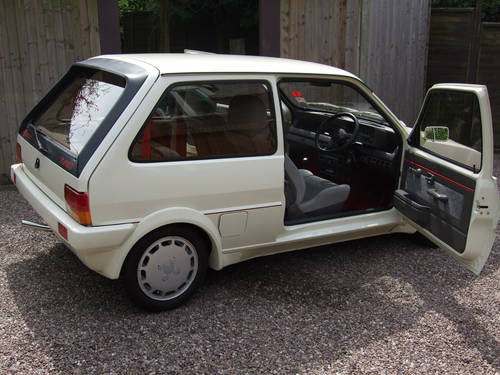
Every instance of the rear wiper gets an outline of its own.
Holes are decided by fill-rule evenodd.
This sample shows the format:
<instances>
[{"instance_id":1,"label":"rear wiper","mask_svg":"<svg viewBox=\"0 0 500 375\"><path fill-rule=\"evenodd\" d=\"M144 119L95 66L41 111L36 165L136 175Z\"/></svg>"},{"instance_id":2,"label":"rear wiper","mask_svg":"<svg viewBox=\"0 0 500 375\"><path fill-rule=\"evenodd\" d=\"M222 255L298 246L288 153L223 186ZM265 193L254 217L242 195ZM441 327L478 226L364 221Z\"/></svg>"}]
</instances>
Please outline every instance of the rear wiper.
<instances>
[{"instance_id":1,"label":"rear wiper","mask_svg":"<svg viewBox=\"0 0 500 375\"><path fill-rule=\"evenodd\" d=\"M44 151L42 152L47 152L47 151L42 145L39 139L38 134L39 131L37 129L32 123L29 123L29 127L30 125L34 134L37 145L39 150ZM39 133L43 134L42 132Z\"/></svg>"}]
</instances>

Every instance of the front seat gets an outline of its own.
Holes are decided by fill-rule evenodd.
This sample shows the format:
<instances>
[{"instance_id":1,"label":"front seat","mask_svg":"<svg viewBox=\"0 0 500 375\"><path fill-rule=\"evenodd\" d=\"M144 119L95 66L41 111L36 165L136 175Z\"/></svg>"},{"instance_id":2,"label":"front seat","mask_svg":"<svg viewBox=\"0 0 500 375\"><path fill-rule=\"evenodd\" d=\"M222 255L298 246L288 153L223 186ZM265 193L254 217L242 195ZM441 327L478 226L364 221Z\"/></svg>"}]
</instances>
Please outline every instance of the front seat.
<instances>
[{"instance_id":1,"label":"front seat","mask_svg":"<svg viewBox=\"0 0 500 375\"><path fill-rule=\"evenodd\" d=\"M301 217L309 217L334 213L340 211L350 192L350 186L345 184L338 185L327 180L314 175L310 171L298 169L289 156L285 154L285 171L286 183L285 190L287 214L287 219L293 219Z\"/></svg>"},{"instance_id":2,"label":"front seat","mask_svg":"<svg viewBox=\"0 0 500 375\"><path fill-rule=\"evenodd\" d=\"M240 154L271 154L275 148L275 139L268 120L264 104L258 96L254 95L238 95L231 100L228 111L227 125L229 129L226 136Z\"/></svg>"}]
</instances>

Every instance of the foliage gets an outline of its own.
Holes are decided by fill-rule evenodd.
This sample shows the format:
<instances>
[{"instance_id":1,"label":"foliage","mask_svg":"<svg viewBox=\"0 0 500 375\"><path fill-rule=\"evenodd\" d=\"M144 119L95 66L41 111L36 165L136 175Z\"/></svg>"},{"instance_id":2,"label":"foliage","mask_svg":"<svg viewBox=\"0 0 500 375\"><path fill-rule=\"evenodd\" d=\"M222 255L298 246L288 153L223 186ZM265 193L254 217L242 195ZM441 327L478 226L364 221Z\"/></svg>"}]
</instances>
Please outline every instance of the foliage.
<instances>
[{"instance_id":1,"label":"foliage","mask_svg":"<svg viewBox=\"0 0 500 375\"><path fill-rule=\"evenodd\" d=\"M240 15L240 27L245 28L251 28L258 25L258 0L174 0L170 0L171 11L171 15L187 21L198 15L203 15L207 17L217 18L224 15L230 16L233 15Z\"/></svg>"},{"instance_id":2,"label":"foliage","mask_svg":"<svg viewBox=\"0 0 500 375\"><path fill-rule=\"evenodd\" d=\"M151 12L158 14L160 7L160 2L164 1L168 2L169 10L169 16L177 18L183 21L191 21L198 16L203 16L209 18L218 18L226 16L240 15L240 27L248 29L258 25L258 0L117 0L121 14L132 12Z\"/></svg>"},{"instance_id":3,"label":"foliage","mask_svg":"<svg viewBox=\"0 0 500 375\"><path fill-rule=\"evenodd\" d=\"M157 12L159 8L159 0L118 0L118 6L121 14L131 12L139 12L152 11Z\"/></svg>"},{"instance_id":4,"label":"foliage","mask_svg":"<svg viewBox=\"0 0 500 375\"><path fill-rule=\"evenodd\" d=\"M432 0L432 6L434 7L447 8L459 8L474 7L475 5L475 0Z\"/></svg>"},{"instance_id":5,"label":"foliage","mask_svg":"<svg viewBox=\"0 0 500 375\"><path fill-rule=\"evenodd\" d=\"M483 3L482 17L482 21L491 22L500 22L500 0L484 0ZM442 8L462 8L475 7L476 0L432 0L432 6Z\"/></svg>"}]
</instances>

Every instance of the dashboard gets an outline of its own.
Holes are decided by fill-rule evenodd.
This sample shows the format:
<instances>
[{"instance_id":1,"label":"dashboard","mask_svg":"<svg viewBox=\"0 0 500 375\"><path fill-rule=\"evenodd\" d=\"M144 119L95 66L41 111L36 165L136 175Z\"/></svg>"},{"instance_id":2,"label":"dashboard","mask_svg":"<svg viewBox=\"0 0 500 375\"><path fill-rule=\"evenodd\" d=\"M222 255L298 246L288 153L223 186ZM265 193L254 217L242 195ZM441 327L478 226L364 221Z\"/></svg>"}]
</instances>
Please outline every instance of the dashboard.
<instances>
[{"instance_id":1,"label":"dashboard","mask_svg":"<svg viewBox=\"0 0 500 375\"><path fill-rule=\"evenodd\" d=\"M363 119L359 119L359 130L353 143L343 152L319 153L319 159L320 167L322 171L335 177L340 173L345 174L349 173L348 169L352 169L354 165L361 163L373 169L390 173L393 169L393 162L398 151L398 147L400 143L399 136L391 127ZM324 120L325 116L312 115L311 113L304 114L296 119L293 124L287 131L287 141L291 144L293 149L293 144L300 146L301 149L308 148L315 148L315 140L316 132L312 129L316 129L320 122Z\"/></svg>"}]
</instances>

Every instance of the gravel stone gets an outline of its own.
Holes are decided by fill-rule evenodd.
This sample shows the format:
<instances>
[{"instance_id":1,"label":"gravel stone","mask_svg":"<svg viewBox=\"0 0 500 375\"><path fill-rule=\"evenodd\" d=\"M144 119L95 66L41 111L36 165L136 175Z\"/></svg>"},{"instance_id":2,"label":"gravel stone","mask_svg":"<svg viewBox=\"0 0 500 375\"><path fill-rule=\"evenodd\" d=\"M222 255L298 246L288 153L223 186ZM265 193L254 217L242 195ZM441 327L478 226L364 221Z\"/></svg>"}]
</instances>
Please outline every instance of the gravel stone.
<instances>
[{"instance_id":1,"label":"gravel stone","mask_svg":"<svg viewBox=\"0 0 500 375\"><path fill-rule=\"evenodd\" d=\"M0 374L295 374L498 374L500 370L500 294L499 289L500 240L496 241L490 258L480 276L474 276L440 251L417 244L407 235L381 236L257 259L232 266L218 272L209 271L205 284L186 305L172 311L151 314L138 309L129 302L119 281L106 279L89 270L50 233L31 231L20 226L20 219L41 220L16 191L0 191ZM496 175L500 177L500 155L495 155Z\"/></svg>"}]
</instances>

